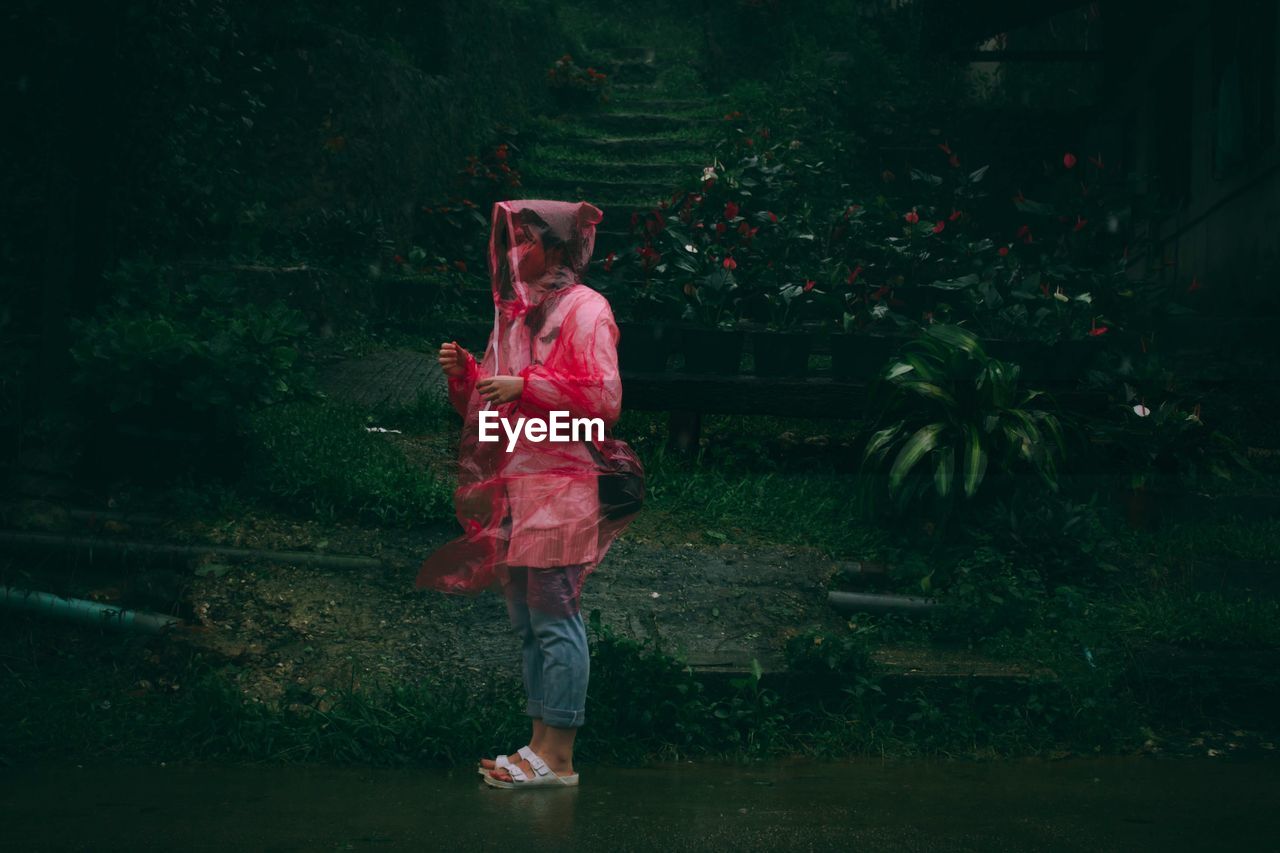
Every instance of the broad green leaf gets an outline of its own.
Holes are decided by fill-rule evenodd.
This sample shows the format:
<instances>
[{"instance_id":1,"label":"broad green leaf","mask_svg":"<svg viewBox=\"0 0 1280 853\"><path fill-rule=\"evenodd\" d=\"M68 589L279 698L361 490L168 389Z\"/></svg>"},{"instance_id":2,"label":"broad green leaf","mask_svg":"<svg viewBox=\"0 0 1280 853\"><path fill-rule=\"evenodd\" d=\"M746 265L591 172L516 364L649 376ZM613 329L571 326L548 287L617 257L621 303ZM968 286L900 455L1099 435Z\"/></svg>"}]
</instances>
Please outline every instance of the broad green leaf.
<instances>
[{"instance_id":1,"label":"broad green leaf","mask_svg":"<svg viewBox=\"0 0 1280 853\"><path fill-rule=\"evenodd\" d=\"M924 456L936 447L938 434L945 428L943 423L932 423L918 429L902 446L890 470L889 485L891 491L897 491L908 473Z\"/></svg>"},{"instance_id":2,"label":"broad green leaf","mask_svg":"<svg viewBox=\"0 0 1280 853\"><path fill-rule=\"evenodd\" d=\"M949 495L954 478L955 460L955 454L953 446L946 446L941 449L937 466L935 472L935 486L940 496L945 498Z\"/></svg>"},{"instance_id":3,"label":"broad green leaf","mask_svg":"<svg viewBox=\"0 0 1280 853\"><path fill-rule=\"evenodd\" d=\"M964 470L964 490L967 497L972 497L975 493L985 474L987 462L987 454L982 447L978 431L971 426L966 425L964 429L965 445Z\"/></svg>"},{"instance_id":4,"label":"broad green leaf","mask_svg":"<svg viewBox=\"0 0 1280 853\"><path fill-rule=\"evenodd\" d=\"M878 431L872 435L864 452L864 460L869 460L872 456L883 452L902 428L906 421L899 421L898 423Z\"/></svg>"}]
</instances>

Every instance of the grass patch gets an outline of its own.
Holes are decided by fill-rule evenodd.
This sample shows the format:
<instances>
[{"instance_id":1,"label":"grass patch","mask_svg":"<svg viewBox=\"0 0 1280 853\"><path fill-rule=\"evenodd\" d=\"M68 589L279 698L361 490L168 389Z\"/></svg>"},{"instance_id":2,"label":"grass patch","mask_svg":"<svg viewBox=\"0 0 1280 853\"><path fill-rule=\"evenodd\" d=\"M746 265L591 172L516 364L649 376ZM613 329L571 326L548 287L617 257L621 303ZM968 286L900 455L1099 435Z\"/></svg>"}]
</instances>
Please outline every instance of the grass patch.
<instances>
[{"instance_id":1,"label":"grass patch","mask_svg":"<svg viewBox=\"0 0 1280 853\"><path fill-rule=\"evenodd\" d=\"M248 489L276 503L327 522L344 518L380 524L420 524L427 521L443 521L452 517L452 485L428 469L415 465L387 434L366 431L369 426L380 425L378 415L351 406L334 403L296 402L264 409L251 417L248 428ZM407 421L443 434L445 414L438 406L407 416L418 419Z\"/></svg>"}]
</instances>

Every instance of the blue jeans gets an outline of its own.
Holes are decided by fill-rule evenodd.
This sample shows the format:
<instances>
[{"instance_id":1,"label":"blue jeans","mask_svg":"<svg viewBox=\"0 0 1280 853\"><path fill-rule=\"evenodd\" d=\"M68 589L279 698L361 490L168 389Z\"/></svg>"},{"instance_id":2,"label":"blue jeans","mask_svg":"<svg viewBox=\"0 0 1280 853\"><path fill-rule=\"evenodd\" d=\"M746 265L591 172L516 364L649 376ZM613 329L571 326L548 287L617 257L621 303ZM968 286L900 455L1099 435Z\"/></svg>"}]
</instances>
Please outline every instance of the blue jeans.
<instances>
[{"instance_id":1,"label":"blue jeans","mask_svg":"<svg viewBox=\"0 0 1280 853\"><path fill-rule=\"evenodd\" d=\"M508 613L515 631L522 641L523 679L527 697L526 714L557 728L575 728L583 725L589 673L589 649L578 597L572 594L581 566L545 568L512 567L505 591Z\"/></svg>"}]
</instances>

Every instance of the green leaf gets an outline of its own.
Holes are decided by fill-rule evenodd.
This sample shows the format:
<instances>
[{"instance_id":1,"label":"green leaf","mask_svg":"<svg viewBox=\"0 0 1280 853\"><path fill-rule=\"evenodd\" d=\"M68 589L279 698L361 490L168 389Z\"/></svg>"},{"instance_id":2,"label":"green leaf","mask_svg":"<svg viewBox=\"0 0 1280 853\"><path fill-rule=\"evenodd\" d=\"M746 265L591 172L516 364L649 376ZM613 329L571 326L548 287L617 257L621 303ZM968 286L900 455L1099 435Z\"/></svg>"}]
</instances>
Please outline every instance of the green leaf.
<instances>
[{"instance_id":1,"label":"green leaf","mask_svg":"<svg viewBox=\"0 0 1280 853\"><path fill-rule=\"evenodd\" d=\"M987 462L987 454L982 447L978 431L970 425L966 425L964 428L965 442L964 473L964 489L966 497L973 497L985 474Z\"/></svg>"},{"instance_id":2,"label":"green leaf","mask_svg":"<svg viewBox=\"0 0 1280 853\"><path fill-rule=\"evenodd\" d=\"M938 464L935 473L935 486L940 496L944 498L949 495L954 478L955 460L954 447L946 446L940 451Z\"/></svg>"},{"instance_id":3,"label":"green leaf","mask_svg":"<svg viewBox=\"0 0 1280 853\"><path fill-rule=\"evenodd\" d=\"M945 324L934 324L925 328L926 335L973 355L982 354L981 344L977 336L965 329L958 326Z\"/></svg>"},{"instance_id":4,"label":"green leaf","mask_svg":"<svg viewBox=\"0 0 1280 853\"><path fill-rule=\"evenodd\" d=\"M891 491L897 491L908 473L924 456L936 447L938 437L945 425L941 423L932 423L918 429L902 446L890 470L889 485Z\"/></svg>"},{"instance_id":5,"label":"green leaf","mask_svg":"<svg viewBox=\"0 0 1280 853\"><path fill-rule=\"evenodd\" d=\"M888 447L892 440L904 425L906 421L900 421L894 425L875 432L870 439L864 452L864 460L868 460L874 455L880 454Z\"/></svg>"},{"instance_id":6,"label":"green leaf","mask_svg":"<svg viewBox=\"0 0 1280 853\"><path fill-rule=\"evenodd\" d=\"M980 281L980 277L976 274L969 274L959 278L950 280L940 280L932 282L926 286L938 289L947 290L957 290L972 286L976 284Z\"/></svg>"},{"instance_id":7,"label":"green leaf","mask_svg":"<svg viewBox=\"0 0 1280 853\"><path fill-rule=\"evenodd\" d=\"M989 169L989 165L984 165L984 166L970 173L968 177L969 182L974 183L981 181Z\"/></svg>"}]
</instances>

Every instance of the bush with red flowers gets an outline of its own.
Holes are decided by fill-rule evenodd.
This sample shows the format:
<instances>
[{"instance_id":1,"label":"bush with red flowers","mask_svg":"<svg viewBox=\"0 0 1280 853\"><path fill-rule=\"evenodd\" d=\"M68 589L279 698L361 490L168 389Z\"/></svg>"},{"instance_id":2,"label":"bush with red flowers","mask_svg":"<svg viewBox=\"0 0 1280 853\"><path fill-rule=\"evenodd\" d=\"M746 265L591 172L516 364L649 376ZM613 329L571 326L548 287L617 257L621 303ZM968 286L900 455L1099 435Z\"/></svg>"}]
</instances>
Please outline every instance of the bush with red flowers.
<instances>
[{"instance_id":1,"label":"bush with red flowers","mask_svg":"<svg viewBox=\"0 0 1280 853\"><path fill-rule=\"evenodd\" d=\"M564 54L546 71L547 81L553 91L565 104L586 105L608 101L611 93L611 85L608 75L592 67L583 68L576 64L570 54Z\"/></svg>"}]
</instances>

